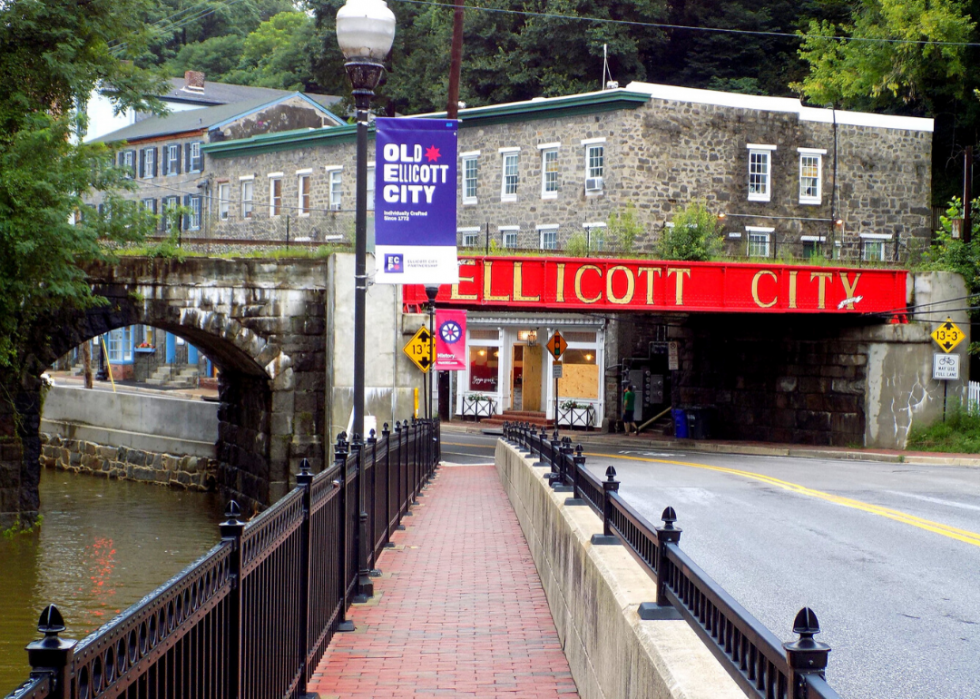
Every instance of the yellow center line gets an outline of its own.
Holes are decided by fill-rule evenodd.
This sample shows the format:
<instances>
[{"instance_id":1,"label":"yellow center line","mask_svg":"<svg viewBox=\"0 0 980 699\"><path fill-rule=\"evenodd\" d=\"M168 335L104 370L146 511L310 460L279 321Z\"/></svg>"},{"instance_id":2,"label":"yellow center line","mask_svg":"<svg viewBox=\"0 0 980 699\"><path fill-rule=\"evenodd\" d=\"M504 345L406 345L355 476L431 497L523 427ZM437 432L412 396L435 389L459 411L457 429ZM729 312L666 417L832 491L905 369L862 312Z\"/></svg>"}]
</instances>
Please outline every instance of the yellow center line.
<instances>
[{"instance_id":1,"label":"yellow center line","mask_svg":"<svg viewBox=\"0 0 980 699\"><path fill-rule=\"evenodd\" d=\"M960 529L922 518L897 510L864 502L850 498L835 495L758 473L699 463L631 456L590 453L586 453L591 457L660 463L692 467L739 476L773 485L789 491L823 500L829 502L884 517L972 545L980 547L980 533Z\"/></svg>"},{"instance_id":2,"label":"yellow center line","mask_svg":"<svg viewBox=\"0 0 980 699\"><path fill-rule=\"evenodd\" d=\"M456 443L452 442L442 441L441 444L444 445L455 446L468 447L472 448L481 449L494 450L496 446L486 445L482 445L463 443Z\"/></svg>"}]
</instances>

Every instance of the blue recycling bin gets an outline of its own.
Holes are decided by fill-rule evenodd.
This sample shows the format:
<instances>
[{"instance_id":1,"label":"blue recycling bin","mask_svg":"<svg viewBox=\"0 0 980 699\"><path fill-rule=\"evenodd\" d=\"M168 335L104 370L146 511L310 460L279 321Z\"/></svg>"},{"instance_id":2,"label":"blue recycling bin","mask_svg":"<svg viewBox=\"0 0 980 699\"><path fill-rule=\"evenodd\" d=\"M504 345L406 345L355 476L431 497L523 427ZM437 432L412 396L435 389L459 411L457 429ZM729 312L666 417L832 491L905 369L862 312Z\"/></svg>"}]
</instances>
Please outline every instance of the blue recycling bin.
<instances>
[{"instance_id":1,"label":"blue recycling bin","mask_svg":"<svg viewBox=\"0 0 980 699\"><path fill-rule=\"evenodd\" d=\"M672 417L674 422L675 438L684 439L689 438L689 433L686 412L684 409L672 409Z\"/></svg>"}]
</instances>

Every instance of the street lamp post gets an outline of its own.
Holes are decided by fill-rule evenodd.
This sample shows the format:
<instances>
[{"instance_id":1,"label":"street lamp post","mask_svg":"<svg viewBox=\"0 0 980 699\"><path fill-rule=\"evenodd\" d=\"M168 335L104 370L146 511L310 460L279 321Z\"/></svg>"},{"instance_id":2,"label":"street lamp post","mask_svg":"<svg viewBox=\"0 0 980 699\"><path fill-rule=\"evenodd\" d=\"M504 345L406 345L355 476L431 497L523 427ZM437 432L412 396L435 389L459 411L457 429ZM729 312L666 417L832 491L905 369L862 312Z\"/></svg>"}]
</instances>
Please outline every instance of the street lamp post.
<instances>
[{"instance_id":1,"label":"street lamp post","mask_svg":"<svg viewBox=\"0 0 980 699\"><path fill-rule=\"evenodd\" d=\"M427 311L428 315L430 342L430 354L429 359L428 384L426 400L426 418L431 421L434 415L432 394L435 388L434 383L436 375L435 366L435 346L436 342L434 332L435 300L439 290L438 285L426 285L425 290L427 294L428 302Z\"/></svg>"},{"instance_id":2,"label":"street lamp post","mask_svg":"<svg viewBox=\"0 0 980 699\"><path fill-rule=\"evenodd\" d=\"M349 0L336 14L336 29L338 44L346 59L345 65L352 87L357 121L356 169L354 352L353 442L359 450L358 467L358 505L359 511L357 596L364 599L373 596L373 583L370 577L369 557L370 543L367 539L367 519L363 466L365 363L365 316L367 280L366 268L367 166L368 111L376 88L384 73L383 61L391 49L395 32L395 17L383 0Z\"/></svg>"}]
</instances>

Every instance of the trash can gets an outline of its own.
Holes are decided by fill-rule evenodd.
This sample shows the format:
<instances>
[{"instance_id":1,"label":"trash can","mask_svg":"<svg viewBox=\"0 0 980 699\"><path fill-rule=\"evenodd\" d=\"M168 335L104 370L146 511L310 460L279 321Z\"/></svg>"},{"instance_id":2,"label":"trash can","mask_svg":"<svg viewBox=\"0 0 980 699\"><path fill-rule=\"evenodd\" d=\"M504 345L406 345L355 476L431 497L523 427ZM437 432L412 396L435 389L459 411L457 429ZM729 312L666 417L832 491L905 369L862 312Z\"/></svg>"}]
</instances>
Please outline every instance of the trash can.
<instances>
[{"instance_id":1,"label":"trash can","mask_svg":"<svg viewBox=\"0 0 980 699\"><path fill-rule=\"evenodd\" d=\"M688 433L689 438L697 440L710 439L710 412L708 408L700 407L688 409L686 414Z\"/></svg>"},{"instance_id":2,"label":"trash can","mask_svg":"<svg viewBox=\"0 0 980 699\"><path fill-rule=\"evenodd\" d=\"M689 438L688 422L688 418L684 409L672 409L672 416L674 423L675 438L684 439Z\"/></svg>"}]
</instances>

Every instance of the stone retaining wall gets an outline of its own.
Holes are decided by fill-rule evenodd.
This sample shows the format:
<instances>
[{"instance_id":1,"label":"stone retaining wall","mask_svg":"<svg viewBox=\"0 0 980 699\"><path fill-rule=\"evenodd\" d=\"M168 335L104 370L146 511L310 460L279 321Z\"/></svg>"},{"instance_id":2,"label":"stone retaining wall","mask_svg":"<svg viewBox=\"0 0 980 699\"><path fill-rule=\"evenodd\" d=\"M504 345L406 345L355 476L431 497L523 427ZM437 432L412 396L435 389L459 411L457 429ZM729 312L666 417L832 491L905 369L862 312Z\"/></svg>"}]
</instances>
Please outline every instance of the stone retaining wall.
<instances>
[{"instance_id":1,"label":"stone retaining wall","mask_svg":"<svg viewBox=\"0 0 980 699\"><path fill-rule=\"evenodd\" d=\"M118 479L134 480L198 491L214 490L218 461L207 457L159 453L124 447L108 446L84 440L65 438L55 434L41 433L42 451L40 462L45 467Z\"/></svg>"},{"instance_id":2,"label":"stone retaining wall","mask_svg":"<svg viewBox=\"0 0 980 699\"><path fill-rule=\"evenodd\" d=\"M685 620L642 621L638 614L639 604L656 600L656 584L622 546L593 546L590 536L602 533L602 523L588 506L565 506L567 493L555 493L544 483L545 468L536 469L512 446L498 440L495 461L502 482L522 528L544 588L555 624L581 698L586 699L744 699L744 694Z\"/></svg>"}]
</instances>

